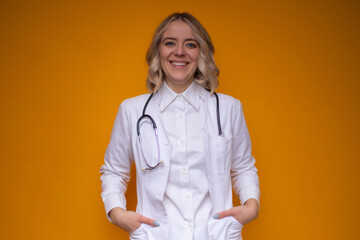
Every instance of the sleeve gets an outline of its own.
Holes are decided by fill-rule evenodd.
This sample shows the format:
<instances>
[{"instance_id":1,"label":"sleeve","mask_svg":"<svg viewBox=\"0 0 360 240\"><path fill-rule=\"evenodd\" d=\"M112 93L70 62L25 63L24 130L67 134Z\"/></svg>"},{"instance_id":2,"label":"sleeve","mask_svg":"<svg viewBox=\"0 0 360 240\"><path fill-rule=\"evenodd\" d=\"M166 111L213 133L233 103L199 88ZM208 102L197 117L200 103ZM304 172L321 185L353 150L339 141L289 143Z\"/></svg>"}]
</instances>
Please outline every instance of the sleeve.
<instances>
[{"instance_id":1,"label":"sleeve","mask_svg":"<svg viewBox=\"0 0 360 240\"><path fill-rule=\"evenodd\" d=\"M233 188L240 200L243 205L248 199L253 198L257 200L260 205L260 198L259 179L257 174L257 170L255 166L255 160L251 153L251 142L248 130L246 124L241 103L237 100L236 108L235 106L234 110L237 111L233 114L235 115L233 123L232 160L231 172L232 182Z\"/></svg>"},{"instance_id":2,"label":"sleeve","mask_svg":"<svg viewBox=\"0 0 360 240\"><path fill-rule=\"evenodd\" d=\"M125 193L127 188L127 184L130 179L130 168L133 161L133 155L131 143L131 136L129 116L128 116L124 109L124 101L119 107L119 108L112 131L110 141L105 153L105 163L101 166L100 171L101 175L100 179L102 183L101 185L102 191L101 196L103 200L107 217L111 221L108 214L109 214L110 210L116 207L120 207L126 210L126 204Z\"/></svg>"}]
</instances>

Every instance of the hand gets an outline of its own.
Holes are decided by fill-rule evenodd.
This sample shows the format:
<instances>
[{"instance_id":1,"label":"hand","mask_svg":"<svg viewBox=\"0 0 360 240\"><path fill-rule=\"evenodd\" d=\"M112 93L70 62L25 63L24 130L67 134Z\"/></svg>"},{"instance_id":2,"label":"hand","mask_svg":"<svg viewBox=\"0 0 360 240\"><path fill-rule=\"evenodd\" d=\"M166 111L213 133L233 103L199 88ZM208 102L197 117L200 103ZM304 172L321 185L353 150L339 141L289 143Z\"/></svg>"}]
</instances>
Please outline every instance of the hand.
<instances>
[{"instance_id":1,"label":"hand","mask_svg":"<svg viewBox=\"0 0 360 240\"><path fill-rule=\"evenodd\" d=\"M213 217L216 219L222 219L222 218L231 216L235 218L240 224L244 225L250 222L255 219L258 215L259 210L259 206L257 200L255 199L248 199L244 205L234 207L230 209L218 213Z\"/></svg>"},{"instance_id":2,"label":"hand","mask_svg":"<svg viewBox=\"0 0 360 240\"><path fill-rule=\"evenodd\" d=\"M156 221L152 219L146 217L135 212L130 211L126 211L119 207L115 207L117 208L113 208L109 213L109 216L113 224L124 230L130 234L140 227L141 223L147 224L154 227L158 227L160 224Z\"/></svg>"}]
</instances>

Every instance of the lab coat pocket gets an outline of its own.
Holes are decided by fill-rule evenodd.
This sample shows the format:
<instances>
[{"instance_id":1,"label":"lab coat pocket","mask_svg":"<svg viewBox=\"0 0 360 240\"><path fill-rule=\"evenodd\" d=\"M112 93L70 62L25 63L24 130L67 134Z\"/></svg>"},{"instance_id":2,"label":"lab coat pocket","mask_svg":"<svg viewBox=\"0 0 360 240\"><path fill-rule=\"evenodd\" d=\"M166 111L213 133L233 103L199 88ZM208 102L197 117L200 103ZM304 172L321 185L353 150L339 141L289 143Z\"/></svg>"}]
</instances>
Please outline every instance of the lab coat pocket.
<instances>
[{"instance_id":1,"label":"lab coat pocket","mask_svg":"<svg viewBox=\"0 0 360 240\"><path fill-rule=\"evenodd\" d=\"M234 218L233 217L229 217L231 218L231 221L229 225L228 226L225 239L228 240L242 240L241 232L243 227L243 225Z\"/></svg>"},{"instance_id":2,"label":"lab coat pocket","mask_svg":"<svg viewBox=\"0 0 360 240\"><path fill-rule=\"evenodd\" d=\"M216 139L217 159L217 168L219 172L220 173L230 174L231 165L232 151L232 141L231 137L217 136Z\"/></svg>"},{"instance_id":3,"label":"lab coat pocket","mask_svg":"<svg viewBox=\"0 0 360 240\"><path fill-rule=\"evenodd\" d=\"M148 239L147 236L146 232L144 228L144 224L141 224L140 227L133 232L129 235L130 239L131 240L146 240Z\"/></svg>"}]
</instances>

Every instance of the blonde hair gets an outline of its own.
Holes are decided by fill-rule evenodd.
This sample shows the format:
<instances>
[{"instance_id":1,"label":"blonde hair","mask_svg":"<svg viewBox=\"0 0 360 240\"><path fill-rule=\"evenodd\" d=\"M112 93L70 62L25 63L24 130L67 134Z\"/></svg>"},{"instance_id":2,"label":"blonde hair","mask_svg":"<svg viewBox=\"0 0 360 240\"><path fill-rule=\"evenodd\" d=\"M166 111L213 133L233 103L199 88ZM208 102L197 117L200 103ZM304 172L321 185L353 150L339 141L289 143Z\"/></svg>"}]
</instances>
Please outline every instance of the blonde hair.
<instances>
[{"instance_id":1,"label":"blonde hair","mask_svg":"<svg viewBox=\"0 0 360 240\"><path fill-rule=\"evenodd\" d=\"M156 29L151 43L146 55L146 60L149 68L148 71L148 75L146 81L146 85L149 91L156 93L161 86L164 80L164 74L160 64L159 47L163 34L171 23L176 20L181 20L187 23L191 28L200 47L200 52L198 60L198 67L195 72L194 77L196 82L213 93L218 85L218 79L219 71L215 63L213 56L215 50L209 35L205 29L195 17L188 13L184 12L185 13L174 13L168 16Z\"/></svg>"}]
</instances>

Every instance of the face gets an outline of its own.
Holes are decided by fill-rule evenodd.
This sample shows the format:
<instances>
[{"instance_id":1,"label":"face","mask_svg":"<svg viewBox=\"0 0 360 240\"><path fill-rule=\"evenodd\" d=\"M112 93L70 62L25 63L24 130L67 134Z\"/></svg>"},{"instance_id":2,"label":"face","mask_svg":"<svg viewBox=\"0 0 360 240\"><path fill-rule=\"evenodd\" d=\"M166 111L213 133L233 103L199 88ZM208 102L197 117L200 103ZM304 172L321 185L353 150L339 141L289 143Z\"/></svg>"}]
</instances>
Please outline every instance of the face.
<instances>
[{"instance_id":1,"label":"face","mask_svg":"<svg viewBox=\"0 0 360 240\"><path fill-rule=\"evenodd\" d=\"M194 79L194 74L198 65L198 58L200 51L198 42L195 39L193 32L188 24L181 20L177 20L172 22L164 33L161 40L159 48L161 68L165 74L165 78L168 85L174 92L181 93L191 84Z\"/></svg>"}]
</instances>

